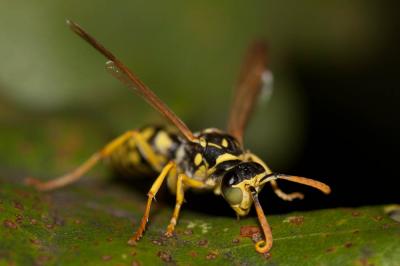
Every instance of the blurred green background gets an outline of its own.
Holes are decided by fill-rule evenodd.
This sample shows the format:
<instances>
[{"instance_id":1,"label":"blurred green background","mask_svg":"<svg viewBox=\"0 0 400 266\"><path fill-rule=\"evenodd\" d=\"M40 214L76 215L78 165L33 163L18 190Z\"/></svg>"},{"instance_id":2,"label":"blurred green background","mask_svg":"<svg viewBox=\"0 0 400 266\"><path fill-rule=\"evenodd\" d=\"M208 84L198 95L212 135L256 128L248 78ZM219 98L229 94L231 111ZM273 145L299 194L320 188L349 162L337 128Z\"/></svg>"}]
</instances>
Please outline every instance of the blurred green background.
<instances>
[{"instance_id":1,"label":"blurred green background","mask_svg":"<svg viewBox=\"0 0 400 266\"><path fill-rule=\"evenodd\" d=\"M353 192L347 185L371 180L383 169L391 172L391 163L384 160L381 155L362 158L368 150L373 154L384 154L389 157L394 145L380 145L381 141L395 142L394 121L383 123L385 119L395 119L398 109L390 109L398 103L397 79L385 83L390 77L394 77L391 52L394 48L393 35L394 10L383 2L367 1L221 1L0 1L0 121L4 128L21 124L21 130L31 127L43 127L54 114L67 114L78 119L88 119L99 125L107 136L116 136L129 129L162 121L159 115L104 70L104 58L71 32L65 24L67 18L80 24L118 56L151 88L195 131L208 127L224 128L232 92L243 55L248 44L257 37L268 41L270 47L269 62L275 77L274 92L271 100L260 104L246 133L246 146L267 161L273 169L314 177L329 183L337 190L344 192L331 205L344 205L348 199L351 203ZM354 146L355 141L370 131L374 140L366 139ZM352 203L361 204L372 200L367 189L363 199ZM383 87L365 87L371 80ZM3 148L9 140L4 137L0 141ZM30 116L37 117L33 122L23 120ZM368 166L367 176L359 172ZM374 132L388 132L383 135L378 137ZM391 201L395 194L385 193L391 195L386 201ZM2 158L8 157L4 148ZM365 177L353 177L358 173Z\"/></svg>"}]
</instances>

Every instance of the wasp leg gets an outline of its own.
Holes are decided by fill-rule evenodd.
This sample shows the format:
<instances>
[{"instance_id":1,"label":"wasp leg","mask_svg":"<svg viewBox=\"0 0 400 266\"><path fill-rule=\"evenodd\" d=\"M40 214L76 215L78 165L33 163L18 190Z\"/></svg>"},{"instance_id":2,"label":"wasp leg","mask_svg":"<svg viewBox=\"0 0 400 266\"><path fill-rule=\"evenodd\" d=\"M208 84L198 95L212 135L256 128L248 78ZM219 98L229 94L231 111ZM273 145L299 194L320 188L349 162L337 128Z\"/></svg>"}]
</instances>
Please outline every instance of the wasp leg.
<instances>
[{"instance_id":1,"label":"wasp leg","mask_svg":"<svg viewBox=\"0 0 400 266\"><path fill-rule=\"evenodd\" d=\"M269 225L262 208L259 202L257 193L254 189L251 193L258 218L260 224L264 234L265 240L258 241L255 245L255 247L256 251L263 254L268 252L272 247L273 243L273 238L270 226Z\"/></svg>"},{"instance_id":2,"label":"wasp leg","mask_svg":"<svg viewBox=\"0 0 400 266\"><path fill-rule=\"evenodd\" d=\"M288 194L282 191L275 180L271 180L271 184L274 192L278 197L286 201L291 201L295 199L303 199L304 197L304 195L302 193L298 192L290 193Z\"/></svg>"},{"instance_id":3,"label":"wasp leg","mask_svg":"<svg viewBox=\"0 0 400 266\"><path fill-rule=\"evenodd\" d=\"M115 139L108 144L101 150L92 155L90 158L77 168L71 172L52 180L46 182L42 182L36 179L32 178L27 178L26 183L35 187L39 190L44 191L48 191L63 187L69 184L76 182L100 160L108 156L117 148L128 140L128 139L133 138L138 142L138 147L148 154L149 162L159 167L159 163L156 161L156 157L147 144L143 139L142 141L140 134L136 130L132 130L127 132L120 136ZM148 150L150 149L150 153Z\"/></svg>"},{"instance_id":4,"label":"wasp leg","mask_svg":"<svg viewBox=\"0 0 400 266\"><path fill-rule=\"evenodd\" d=\"M138 148L145 157L148 162L152 167L152 168L158 172L161 172L163 168L165 163L157 156L153 149L140 133L134 131L133 136Z\"/></svg>"},{"instance_id":5,"label":"wasp leg","mask_svg":"<svg viewBox=\"0 0 400 266\"><path fill-rule=\"evenodd\" d=\"M145 210L145 212L141 220L139 228L138 228L133 237L132 236L128 242L128 244L133 245L141 238L145 229L146 225L147 224L150 211L151 204L153 200L153 199L160 188L165 178L172 169L176 167L175 162L171 161L164 167L147 194L148 198Z\"/></svg>"},{"instance_id":6,"label":"wasp leg","mask_svg":"<svg viewBox=\"0 0 400 266\"><path fill-rule=\"evenodd\" d=\"M182 203L183 203L184 197L184 191L183 184L187 186L187 187L198 188L202 188L205 186L203 182L196 180L190 178L183 174L179 174L178 176L177 183L176 198L176 202L173 214L169 224L166 231L165 236L170 237L172 236L177 222Z\"/></svg>"}]
</instances>

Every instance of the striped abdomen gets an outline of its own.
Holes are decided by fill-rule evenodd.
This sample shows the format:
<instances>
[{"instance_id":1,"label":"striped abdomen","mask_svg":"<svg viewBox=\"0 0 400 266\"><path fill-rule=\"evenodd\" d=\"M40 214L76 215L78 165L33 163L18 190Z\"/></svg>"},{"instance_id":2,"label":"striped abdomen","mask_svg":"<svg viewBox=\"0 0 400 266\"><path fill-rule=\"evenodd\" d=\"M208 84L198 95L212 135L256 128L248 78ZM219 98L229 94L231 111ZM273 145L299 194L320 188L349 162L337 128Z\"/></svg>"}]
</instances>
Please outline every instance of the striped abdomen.
<instances>
[{"instance_id":1,"label":"striped abdomen","mask_svg":"<svg viewBox=\"0 0 400 266\"><path fill-rule=\"evenodd\" d=\"M169 161L174 158L176 150L181 143L180 140L172 130L165 127L147 126L138 130L138 137L132 137L119 147L111 154L110 159L111 166L124 175L128 175L149 174L160 171L163 166ZM158 165L154 165L152 162L153 157L149 158L150 155L146 152L146 148L142 147L141 141L145 142L146 147L151 149L152 153L155 155Z\"/></svg>"}]
</instances>

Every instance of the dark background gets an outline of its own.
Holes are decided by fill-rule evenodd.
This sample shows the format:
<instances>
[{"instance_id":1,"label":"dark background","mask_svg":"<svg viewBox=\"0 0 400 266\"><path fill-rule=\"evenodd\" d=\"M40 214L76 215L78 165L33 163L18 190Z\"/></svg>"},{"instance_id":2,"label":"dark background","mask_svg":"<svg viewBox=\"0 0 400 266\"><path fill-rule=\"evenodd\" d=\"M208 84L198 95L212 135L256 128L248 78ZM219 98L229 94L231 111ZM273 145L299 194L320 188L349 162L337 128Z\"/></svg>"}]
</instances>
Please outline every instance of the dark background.
<instances>
[{"instance_id":1,"label":"dark background","mask_svg":"<svg viewBox=\"0 0 400 266\"><path fill-rule=\"evenodd\" d=\"M353 206L399 202L400 196L398 187L399 175L398 167L400 143L398 136L400 135L400 92L399 83L400 79L399 56L400 37L398 33L399 21L394 7L382 4L381 9L383 26L381 30L385 32L375 53L367 60L361 60L348 65L338 63L317 61L297 54L292 55L293 69L301 85L307 92L309 103L309 130L303 156L293 166L293 171L305 172L309 176L315 176L325 171L329 177L336 177L332 185L334 191L330 204L335 205L349 205Z\"/></svg>"},{"instance_id":2,"label":"dark background","mask_svg":"<svg viewBox=\"0 0 400 266\"><path fill-rule=\"evenodd\" d=\"M286 191L306 191L306 200L289 203L281 202L267 188L262 194L262 203L269 212L391 203L399 203L398 171L399 149L400 53L399 22L396 8L387 2L355 1L351 3L310 1L290 4L277 1L249 1L239 4L224 2L204 1L200 3L121 1L113 4L106 2L58 2L45 1L38 4L3 3L0 13L0 120L5 128L12 119L14 127L21 117L31 116L40 117L30 127L40 127L47 123L46 117L68 112L72 117L89 119L100 125L108 136L115 136L130 128L160 121L160 117L140 100L102 70L104 60L68 30L64 22L67 17L78 22L118 55L195 131L205 127L224 127L228 111L231 91L247 44L255 38L266 38L270 45L269 64L275 76L275 91L270 101L261 103L246 133L247 147L264 159L275 171L318 179L331 185L333 192L329 197L299 185L281 183ZM226 209L226 203L213 197L187 195L188 205L206 211L209 201L215 201L214 214ZM4 137L0 141L2 166L10 168L5 148L10 140ZM27 122L21 122L21 130L27 126ZM15 169L19 163L12 163Z\"/></svg>"}]
</instances>

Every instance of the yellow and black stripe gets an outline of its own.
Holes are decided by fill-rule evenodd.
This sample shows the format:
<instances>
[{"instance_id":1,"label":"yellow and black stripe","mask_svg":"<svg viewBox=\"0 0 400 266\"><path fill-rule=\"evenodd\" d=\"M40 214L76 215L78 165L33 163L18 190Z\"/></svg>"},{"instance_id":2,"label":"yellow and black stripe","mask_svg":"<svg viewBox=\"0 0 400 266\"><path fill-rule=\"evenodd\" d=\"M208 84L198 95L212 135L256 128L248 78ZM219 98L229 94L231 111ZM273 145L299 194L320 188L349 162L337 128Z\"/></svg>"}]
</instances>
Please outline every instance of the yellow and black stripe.
<instances>
[{"instance_id":1,"label":"yellow and black stripe","mask_svg":"<svg viewBox=\"0 0 400 266\"><path fill-rule=\"evenodd\" d=\"M195 135L199 140L198 142L188 143L185 146L185 155L182 163L181 164L181 168L186 170L186 174L193 178L200 180L204 180L208 178L215 178L220 177L223 172L234 166L242 161L242 157L243 151L239 143L231 136L217 129L207 129Z\"/></svg>"},{"instance_id":2,"label":"yellow and black stripe","mask_svg":"<svg viewBox=\"0 0 400 266\"><path fill-rule=\"evenodd\" d=\"M157 158L150 158L160 163L155 166L150 160L149 156L153 156L148 153L140 144L137 138L133 137L130 138L113 152L110 157L111 166L116 169L120 173L126 175L151 174L155 172L159 172L162 167L169 161L174 159L176 150L181 145L181 140L173 130L167 127L157 126L147 126L138 130L137 132L140 138L156 157Z\"/></svg>"}]
</instances>

